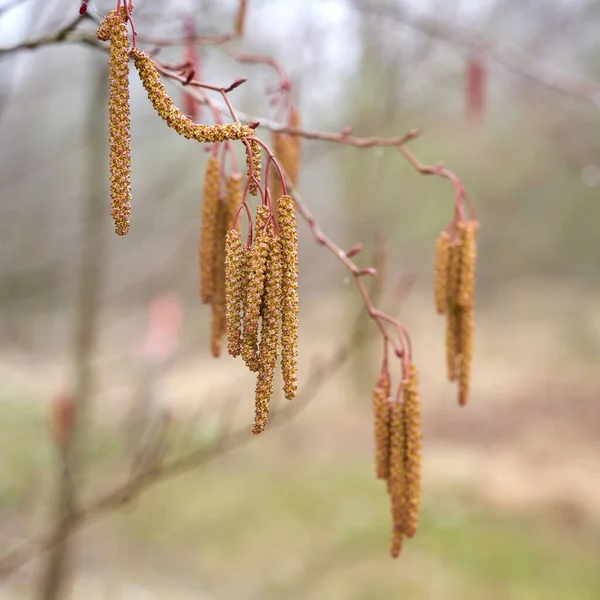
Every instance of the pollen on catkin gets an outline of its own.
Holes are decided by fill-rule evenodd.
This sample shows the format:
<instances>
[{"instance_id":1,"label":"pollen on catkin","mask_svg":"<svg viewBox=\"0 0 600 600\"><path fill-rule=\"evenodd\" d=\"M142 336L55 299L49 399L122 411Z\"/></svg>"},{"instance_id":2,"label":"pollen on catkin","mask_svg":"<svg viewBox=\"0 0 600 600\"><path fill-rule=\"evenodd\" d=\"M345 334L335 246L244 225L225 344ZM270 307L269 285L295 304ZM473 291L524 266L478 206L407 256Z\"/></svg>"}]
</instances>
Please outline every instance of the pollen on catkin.
<instances>
[{"instance_id":1,"label":"pollen on catkin","mask_svg":"<svg viewBox=\"0 0 600 600\"><path fill-rule=\"evenodd\" d=\"M109 41L109 122L111 214L115 224L115 230L118 235L126 235L130 227L131 203L131 186L130 182L131 170L129 80L129 43L126 22L122 13L110 11L97 31L97 38L103 41Z\"/></svg>"},{"instance_id":2,"label":"pollen on catkin","mask_svg":"<svg viewBox=\"0 0 600 600\"><path fill-rule=\"evenodd\" d=\"M447 297L448 287L448 269L450 253L451 237L446 231L441 231L437 238L436 247L434 278L434 290L436 311L441 315L446 313L448 299Z\"/></svg>"},{"instance_id":3,"label":"pollen on catkin","mask_svg":"<svg viewBox=\"0 0 600 600\"><path fill-rule=\"evenodd\" d=\"M252 195L257 195L259 192L259 187L258 183L260 180L262 170L261 153L261 146L256 140L248 140L248 146L246 146L246 159L247 175L249 179L248 192Z\"/></svg>"},{"instance_id":4,"label":"pollen on catkin","mask_svg":"<svg viewBox=\"0 0 600 600\"><path fill-rule=\"evenodd\" d=\"M241 351L242 337L241 322L243 306L243 285L244 281L243 264L243 251L240 231L236 229L230 229L226 236L225 259L226 316L226 320L228 351L231 356L236 357L240 355Z\"/></svg>"},{"instance_id":5,"label":"pollen on catkin","mask_svg":"<svg viewBox=\"0 0 600 600\"><path fill-rule=\"evenodd\" d=\"M382 375L379 379L373 393L374 441L375 439L375 459L376 475L378 479L387 480L390 473L389 465L390 447L390 403L388 399L388 392L386 389L385 375Z\"/></svg>"},{"instance_id":6,"label":"pollen on catkin","mask_svg":"<svg viewBox=\"0 0 600 600\"><path fill-rule=\"evenodd\" d=\"M217 222L214 239L213 287L211 301L212 316L211 329L211 352L215 358L220 356L222 347L222 338L226 328L226 324L225 257L225 240L227 232L227 225L228 215L227 206L223 198L219 198L218 203L218 209Z\"/></svg>"},{"instance_id":7,"label":"pollen on catkin","mask_svg":"<svg viewBox=\"0 0 600 600\"><path fill-rule=\"evenodd\" d=\"M459 237L461 246L460 259L460 278L458 287L457 300L458 304L465 309L473 308L475 287L477 250L476 247L478 225L476 221L469 220L460 222L457 227Z\"/></svg>"},{"instance_id":8,"label":"pollen on catkin","mask_svg":"<svg viewBox=\"0 0 600 600\"><path fill-rule=\"evenodd\" d=\"M282 293L282 350L281 367L285 397L290 401L296 396L297 388L298 327L299 300L298 295L298 246L296 218L294 202L291 196L287 195L279 199L277 220L278 224L283 268Z\"/></svg>"},{"instance_id":9,"label":"pollen on catkin","mask_svg":"<svg viewBox=\"0 0 600 600\"><path fill-rule=\"evenodd\" d=\"M215 244L219 207L220 167L217 157L211 156L208 160L205 174L202 204L202 217L199 246L200 295L203 303L209 303L212 297L214 284Z\"/></svg>"},{"instance_id":10,"label":"pollen on catkin","mask_svg":"<svg viewBox=\"0 0 600 600\"><path fill-rule=\"evenodd\" d=\"M267 423L271 397L273 392L275 371L279 352L279 335L281 311L281 292L282 276L281 253L278 238L268 237L268 256L266 270L261 335L258 358L258 371L255 401L255 418L252 432L257 435L263 431Z\"/></svg>"},{"instance_id":11,"label":"pollen on catkin","mask_svg":"<svg viewBox=\"0 0 600 600\"><path fill-rule=\"evenodd\" d=\"M418 373L415 365L410 365L409 378L403 389L402 416L405 434L404 456L405 486L404 492L405 500L403 531L407 537L412 538L418 529L420 507L421 485L421 447L422 437L421 414L418 386Z\"/></svg>"},{"instance_id":12,"label":"pollen on catkin","mask_svg":"<svg viewBox=\"0 0 600 600\"><path fill-rule=\"evenodd\" d=\"M258 371L258 334L259 322L264 291L267 260L269 252L269 237L265 227L269 213L268 206L260 205L257 210L255 240L248 257L247 278L244 305L242 344L241 355L250 371ZM259 226L262 221L262 227Z\"/></svg>"},{"instance_id":13,"label":"pollen on catkin","mask_svg":"<svg viewBox=\"0 0 600 600\"><path fill-rule=\"evenodd\" d=\"M240 123L205 125L195 123L183 114L172 101L160 79L160 76L149 54L135 46L131 52L142 83L154 108L161 118L173 129L186 138L208 143L222 142L228 140L239 140L245 137L254 135L254 131L249 127Z\"/></svg>"}]
</instances>

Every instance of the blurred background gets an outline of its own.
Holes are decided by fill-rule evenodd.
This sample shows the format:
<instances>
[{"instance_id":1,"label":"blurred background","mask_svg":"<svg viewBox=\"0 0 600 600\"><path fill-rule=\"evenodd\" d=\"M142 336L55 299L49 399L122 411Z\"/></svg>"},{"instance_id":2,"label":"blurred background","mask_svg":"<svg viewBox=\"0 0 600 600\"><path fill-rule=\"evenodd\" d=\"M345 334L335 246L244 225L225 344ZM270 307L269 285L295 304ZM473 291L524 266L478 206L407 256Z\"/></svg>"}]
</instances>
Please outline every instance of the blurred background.
<instances>
[{"instance_id":1,"label":"blurred background","mask_svg":"<svg viewBox=\"0 0 600 600\"><path fill-rule=\"evenodd\" d=\"M390 517L385 488L373 475L371 397L381 358L378 337L362 340L339 371L329 373L324 386L304 398L296 416L252 439L254 380L239 360L209 355L209 309L198 302L197 247L206 151L174 134L154 113L136 77L132 76L133 214L130 234L115 236L108 206L107 54L83 44L64 43L0 55L0 556L53 522L64 477L50 422L71 393L79 399L78 484L88 499L127 476L141 423L164 424L170 457L215 441L225 422L248 429L240 447L220 454L184 474L153 487L130 504L80 532L69 547L69 568L61 571L55 550L0 583L0 598L59 598L51 575L64 571L73 599L318 599L547 600L600 598L600 237L600 66L598 40L600 4L597 0L322 0L249 0L246 35L225 47L273 56L288 70L306 129L338 132L349 125L357 136L399 136L416 127L423 135L409 146L424 163L442 162L460 176L473 198L481 226L472 404L459 410L454 387L445 381L444 322L433 310L432 277L435 237L452 217L452 187L443 179L421 176L393 149L365 150L305 140L299 189L324 230L343 247L365 243L358 265L371 266L376 236L386 239L383 304L398 314L411 334L420 373L424 420L423 511L421 529L396 563L389 558ZM300 388L315 377L314 368L342 347L362 306L352 280L335 257L316 245L306 224L300 223ZM164 39L182 39L184 20L192 16L200 35L231 32L238 2L137 0L135 17L138 32ZM274 117L265 89L278 79L268 66L239 64L218 46L200 46L203 80L221 86L245 76L248 82L230 94L235 107L253 115ZM78 0L1 0L0 49L55 32L77 16ZM182 48L162 48L161 61L184 61ZM87 10L100 19L115 3L97 0ZM395 293L401 277L414 280L406 299ZM166 83L181 107L181 89ZM77 31L95 31L86 20Z\"/></svg>"}]
</instances>

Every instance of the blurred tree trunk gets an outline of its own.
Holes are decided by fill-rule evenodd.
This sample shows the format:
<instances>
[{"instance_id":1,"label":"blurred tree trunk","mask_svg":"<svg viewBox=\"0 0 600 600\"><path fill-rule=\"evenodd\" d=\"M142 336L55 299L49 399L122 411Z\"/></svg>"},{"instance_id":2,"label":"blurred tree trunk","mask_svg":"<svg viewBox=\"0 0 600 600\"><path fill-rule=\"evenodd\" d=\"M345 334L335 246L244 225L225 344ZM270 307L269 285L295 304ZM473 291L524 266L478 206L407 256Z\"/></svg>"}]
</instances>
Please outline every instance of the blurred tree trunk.
<instances>
[{"instance_id":1,"label":"blurred tree trunk","mask_svg":"<svg viewBox=\"0 0 600 600\"><path fill-rule=\"evenodd\" d=\"M106 244L105 234L107 203L106 174L106 147L107 125L106 121L108 73L105 66L98 66L94 57L90 70L94 77L89 105L89 127L86 143L88 160L85 174L87 191L83 214L82 239L80 247L80 262L74 326L73 355L75 416L72 433L68 442L59 454L57 495L54 519L65 523L65 528L69 528L69 514L76 500L76 491L81 488L82 455L81 448L84 438L84 427L93 384L92 359L97 337ZM41 582L39 600L57 600L68 597L70 550L74 542L72 535L55 546L49 554Z\"/></svg>"}]
</instances>

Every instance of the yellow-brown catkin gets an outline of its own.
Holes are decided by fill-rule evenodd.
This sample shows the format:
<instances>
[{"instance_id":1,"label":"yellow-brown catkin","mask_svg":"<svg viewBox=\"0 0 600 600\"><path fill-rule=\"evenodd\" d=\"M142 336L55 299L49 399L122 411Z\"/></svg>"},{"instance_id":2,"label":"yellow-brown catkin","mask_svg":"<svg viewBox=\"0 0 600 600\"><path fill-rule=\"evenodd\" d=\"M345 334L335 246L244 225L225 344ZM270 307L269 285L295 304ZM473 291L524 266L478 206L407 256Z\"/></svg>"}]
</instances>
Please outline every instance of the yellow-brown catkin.
<instances>
[{"instance_id":1,"label":"yellow-brown catkin","mask_svg":"<svg viewBox=\"0 0 600 600\"><path fill-rule=\"evenodd\" d=\"M458 375L459 391L459 395L458 400L460 405L463 406L467 404L471 386L471 368L473 357L474 323L474 312L473 308L461 309L460 316L460 349L461 353L460 360L460 370Z\"/></svg>"},{"instance_id":2,"label":"yellow-brown catkin","mask_svg":"<svg viewBox=\"0 0 600 600\"><path fill-rule=\"evenodd\" d=\"M289 154L288 163L285 168L289 179L293 186L296 186L298 182L300 166L302 158L302 138L299 136L289 136L291 143L288 152ZM299 110L295 105L291 105L289 110L288 121L291 129L295 129L298 130L302 128L301 116Z\"/></svg>"},{"instance_id":3,"label":"yellow-brown catkin","mask_svg":"<svg viewBox=\"0 0 600 600\"><path fill-rule=\"evenodd\" d=\"M272 201L273 202L276 209L276 204L283 194L283 188L278 170L275 167L271 166L270 173L270 179L269 183ZM280 164L285 169L284 159L285 153L285 148L284 135L278 132L272 132L272 144L273 152Z\"/></svg>"},{"instance_id":4,"label":"yellow-brown catkin","mask_svg":"<svg viewBox=\"0 0 600 600\"><path fill-rule=\"evenodd\" d=\"M250 250L247 268L247 278L244 304L243 333L241 354L248 368L253 371L258 371L258 328L264 291L267 260L269 252L269 237L265 229L269 213L268 207L262 205L257 208L256 228L254 244Z\"/></svg>"},{"instance_id":5,"label":"yellow-brown catkin","mask_svg":"<svg viewBox=\"0 0 600 600\"><path fill-rule=\"evenodd\" d=\"M226 320L228 351L231 356L235 357L239 356L241 352L242 336L241 323L243 304L243 286L244 282L243 263L243 251L240 231L236 229L230 229L226 234L225 257L225 279L226 301Z\"/></svg>"},{"instance_id":6,"label":"yellow-brown catkin","mask_svg":"<svg viewBox=\"0 0 600 600\"><path fill-rule=\"evenodd\" d=\"M202 217L199 247L200 295L203 303L209 303L212 298L214 283L215 244L218 216L220 180L220 166L217 157L211 156L208 160L205 176L202 204Z\"/></svg>"},{"instance_id":7,"label":"yellow-brown catkin","mask_svg":"<svg viewBox=\"0 0 600 600\"><path fill-rule=\"evenodd\" d=\"M281 366L285 397L290 401L296 396L297 388L298 327L299 302L298 293L298 246L296 218L294 201L291 196L285 195L278 202L278 222L283 270L282 291L282 353Z\"/></svg>"},{"instance_id":8,"label":"yellow-brown catkin","mask_svg":"<svg viewBox=\"0 0 600 600\"><path fill-rule=\"evenodd\" d=\"M245 137L254 135L254 131L249 127L240 123L208 125L196 124L181 112L174 104L161 81L160 76L149 54L135 46L131 52L142 83L154 108L161 118L173 129L186 138L208 143L222 142L228 140L239 140Z\"/></svg>"},{"instance_id":9,"label":"yellow-brown catkin","mask_svg":"<svg viewBox=\"0 0 600 600\"><path fill-rule=\"evenodd\" d=\"M390 403L389 428L389 467L388 490L390 498L393 527L392 534L392 556L397 557L402 546L405 506L406 499L405 492L405 422L403 418L403 408L401 402L395 400Z\"/></svg>"},{"instance_id":10,"label":"yellow-brown catkin","mask_svg":"<svg viewBox=\"0 0 600 600\"><path fill-rule=\"evenodd\" d=\"M131 203L131 186L130 182L131 168L130 131L129 76L129 42L125 17L115 11L110 11L97 31L97 38L103 41L110 40L109 51L109 123L111 212L115 225L115 230L118 235L126 235L130 227Z\"/></svg>"},{"instance_id":11,"label":"yellow-brown catkin","mask_svg":"<svg viewBox=\"0 0 600 600\"><path fill-rule=\"evenodd\" d=\"M259 188L258 183L260 180L262 170L261 153L261 146L256 140L248 140L249 147L246 145L246 159L247 175L250 179L248 187L248 192L252 195L257 195L259 192Z\"/></svg>"},{"instance_id":12,"label":"yellow-brown catkin","mask_svg":"<svg viewBox=\"0 0 600 600\"><path fill-rule=\"evenodd\" d=\"M226 328L226 300L225 279L226 275L225 270L225 244L227 229L228 212L226 203L224 199L220 198L218 202L218 210L217 223L214 241L215 245L214 250L213 287L211 302L212 315L211 332L211 351L214 357L220 357L222 346L222 338Z\"/></svg>"},{"instance_id":13,"label":"yellow-brown catkin","mask_svg":"<svg viewBox=\"0 0 600 600\"><path fill-rule=\"evenodd\" d=\"M252 433L257 434L262 432L266 426L269 412L270 400L273 392L275 371L279 352L279 335L281 312L281 292L282 276L281 253L278 238L268 237L269 254L266 271L262 323L258 360L259 365L256 388L255 405L255 417Z\"/></svg>"},{"instance_id":14,"label":"yellow-brown catkin","mask_svg":"<svg viewBox=\"0 0 600 600\"><path fill-rule=\"evenodd\" d=\"M236 36L240 37L244 34L246 18L247 10L247 0L240 0L238 5L238 9L236 15L235 26L235 30Z\"/></svg>"},{"instance_id":15,"label":"yellow-brown catkin","mask_svg":"<svg viewBox=\"0 0 600 600\"><path fill-rule=\"evenodd\" d=\"M457 301L460 306L465 309L473 308L474 302L474 298L476 274L476 268L477 250L476 246L478 225L476 221L470 220L460 222L457 227L461 246L460 259L460 276L457 297Z\"/></svg>"},{"instance_id":16,"label":"yellow-brown catkin","mask_svg":"<svg viewBox=\"0 0 600 600\"><path fill-rule=\"evenodd\" d=\"M441 315L446 313L448 298L447 299L448 284L448 269L450 253L451 237L446 231L441 231L437 238L436 247L434 278L434 290L436 311Z\"/></svg>"},{"instance_id":17,"label":"yellow-brown catkin","mask_svg":"<svg viewBox=\"0 0 600 600\"><path fill-rule=\"evenodd\" d=\"M226 183L225 199L227 206L228 217L227 218L227 228L229 229L233 228L235 217L241 203L243 191L243 181L240 173L232 173L227 176ZM240 229L239 222L236 228Z\"/></svg>"},{"instance_id":18,"label":"yellow-brown catkin","mask_svg":"<svg viewBox=\"0 0 600 600\"><path fill-rule=\"evenodd\" d=\"M375 444L375 457L376 475L378 479L387 480L389 477L390 413L390 403L388 400L388 393L386 389L385 375L382 375L377 383L373 395L374 436Z\"/></svg>"},{"instance_id":19,"label":"yellow-brown catkin","mask_svg":"<svg viewBox=\"0 0 600 600\"><path fill-rule=\"evenodd\" d=\"M421 484L421 449L422 437L421 414L418 386L418 373L415 365L411 365L408 382L404 385L403 394L403 418L405 434L405 454L404 458L405 478L405 503L403 533L411 539L418 529L420 508Z\"/></svg>"}]
</instances>

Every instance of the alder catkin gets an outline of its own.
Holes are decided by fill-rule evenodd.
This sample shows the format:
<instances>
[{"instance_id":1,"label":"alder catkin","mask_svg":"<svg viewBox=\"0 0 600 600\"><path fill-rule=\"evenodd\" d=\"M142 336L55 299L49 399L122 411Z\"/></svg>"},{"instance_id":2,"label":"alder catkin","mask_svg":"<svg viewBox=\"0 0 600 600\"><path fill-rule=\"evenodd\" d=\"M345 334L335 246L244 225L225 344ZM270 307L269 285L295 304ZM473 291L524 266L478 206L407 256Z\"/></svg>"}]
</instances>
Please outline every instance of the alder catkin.
<instances>
[{"instance_id":1,"label":"alder catkin","mask_svg":"<svg viewBox=\"0 0 600 600\"><path fill-rule=\"evenodd\" d=\"M411 365L408 382L404 386L402 407L405 436L404 457L405 479L405 503L403 532L407 537L412 538L418 529L420 508L421 484L421 449L422 437L421 414L418 386L418 373L415 365Z\"/></svg>"},{"instance_id":2,"label":"alder catkin","mask_svg":"<svg viewBox=\"0 0 600 600\"><path fill-rule=\"evenodd\" d=\"M266 270L261 335L258 358L258 371L255 402L255 418L252 433L257 434L262 432L266 426L269 412L270 400L273 392L275 371L279 352L279 335L281 311L281 295L282 273L281 256L279 240L269 236L268 241L268 256Z\"/></svg>"},{"instance_id":3,"label":"alder catkin","mask_svg":"<svg viewBox=\"0 0 600 600\"><path fill-rule=\"evenodd\" d=\"M457 297L458 304L465 309L473 308L475 287L477 250L476 248L477 230L478 226L476 221L469 220L460 222L457 227L461 246L460 259L460 274Z\"/></svg>"},{"instance_id":4,"label":"alder catkin","mask_svg":"<svg viewBox=\"0 0 600 600\"><path fill-rule=\"evenodd\" d=\"M241 328L242 322L244 273L243 268L243 251L240 231L236 229L231 229L227 232L226 239L225 260L226 320L228 351L231 356L236 357L241 354L242 332Z\"/></svg>"},{"instance_id":5,"label":"alder catkin","mask_svg":"<svg viewBox=\"0 0 600 600\"><path fill-rule=\"evenodd\" d=\"M226 276L225 269L225 243L227 231L228 210L224 199L220 198L218 201L218 211L214 242L213 288L211 302L212 315L211 332L211 349L212 353L215 358L220 356L222 347L222 338L226 328L226 299L225 280Z\"/></svg>"},{"instance_id":6,"label":"alder catkin","mask_svg":"<svg viewBox=\"0 0 600 600\"><path fill-rule=\"evenodd\" d=\"M461 309L460 314L460 349L461 353L460 360L460 369L458 374L459 392L458 403L462 406L467 404L471 386L471 368L473 357L474 323L474 311L471 307L467 309Z\"/></svg>"},{"instance_id":7,"label":"alder catkin","mask_svg":"<svg viewBox=\"0 0 600 600\"><path fill-rule=\"evenodd\" d=\"M405 492L405 449L405 426L402 403L396 399L390 403L389 463L388 493L390 497L391 511L393 525L392 548L392 556L395 548L398 552L402 544L403 527L405 520L404 516L406 499Z\"/></svg>"},{"instance_id":8,"label":"alder catkin","mask_svg":"<svg viewBox=\"0 0 600 600\"><path fill-rule=\"evenodd\" d=\"M384 379L386 375L382 375L379 380L373 393L374 434L375 446L375 455L376 477L385 481L389 478L390 434L390 405Z\"/></svg>"},{"instance_id":9,"label":"alder catkin","mask_svg":"<svg viewBox=\"0 0 600 600\"><path fill-rule=\"evenodd\" d=\"M264 291L266 267L269 250L269 237L265 229L265 225L268 219L270 212L267 206L261 205L257 210L255 237L254 244L251 249L248 257L247 278L244 303L243 332L241 354L248 368L252 371L258 371L258 329Z\"/></svg>"},{"instance_id":10,"label":"alder catkin","mask_svg":"<svg viewBox=\"0 0 600 600\"><path fill-rule=\"evenodd\" d=\"M247 175L249 179L248 192L252 195L257 195L259 192L259 183L262 171L261 152L261 146L256 140L248 140L248 146L246 146L246 159Z\"/></svg>"},{"instance_id":11,"label":"alder catkin","mask_svg":"<svg viewBox=\"0 0 600 600\"><path fill-rule=\"evenodd\" d=\"M302 156L301 149L302 140L301 136L296 135L294 136L290 135L286 137L290 140L287 153L288 153L287 163L285 167L288 176L292 186L296 186L299 178L299 173ZM299 110L296 105L291 105L289 111L288 120L291 129L298 130L302 128L301 116Z\"/></svg>"},{"instance_id":12,"label":"alder catkin","mask_svg":"<svg viewBox=\"0 0 600 600\"><path fill-rule=\"evenodd\" d=\"M240 0L238 5L238 9L236 14L235 25L235 30L236 36L240 37L244 34L246 18L247 10L247 0Z\"/></svg>"},{"instance_id":13,"label":"alder catkin","mask_svg":"<svg viewBox=\"0 0 600 600\"><path fill-rule=\"evenodd\" d=\"M254 135L254 130L247 126L240 123L205 125L195 123L183 114L174 104L161 81L160 76L149 54L135 46L131 52L142 83L154 108L161 118L173 129L186 138L208 143L222 142L228 140L239 140L245 137Z\"/></svg>"},{"instance_id":14,"label":"alder catkin","mask_svg":"<svg viewBox=\"0 0 600 600\"><path fill-rule=\"evenodd\" d=\"M203 303L209 303L212 298L214 283L215 243L219 206L220 166L217 157L211 156L208 160L205 176L202 204L202 217L199 247L200 295Z\"/></svg>"},{"instance_id":15,"label":"alder catkin","mask_svg":"<svg viewBox=\"0 0 600 600\"><path fill-rule=\"evenodd\" d=\"M131 186L130 182L131 170L129 72L129 42L125 16L114 11L110 11L97 30L97 38L103 41L109 41L109 121L111 214L115 224L115 230L118 235L126 235L130 227L131 203Z\"/></svg>"},{"instance_id":16,"label":"alder catkin","mask_svg":"<svg viewBox=\"0 0 600 600\"><path fill-rule=\"evenodd\" d=\"M448 288L448 271L450 252L451 240L450 235L445 231L441 231L437 238L436 247L434 278L434 289L436 310L440 315L445 314L447 307L448 300L447 296Z\"/></svg>"},{"instance_id":17,"label":"alder catkin","mask_svg":"<svg viewBox=\"0 0 600 600\"><path fill-rule=\"evenodd\" d=\"M281 366L285 396L289 401L296 397L297 387L298 326L299 301L298 294L298 246L296 218L294 202L291 196L285 195L278 202L278 222L283 269L282 292L282 353Z\"/></svg>"}]
</instances>

